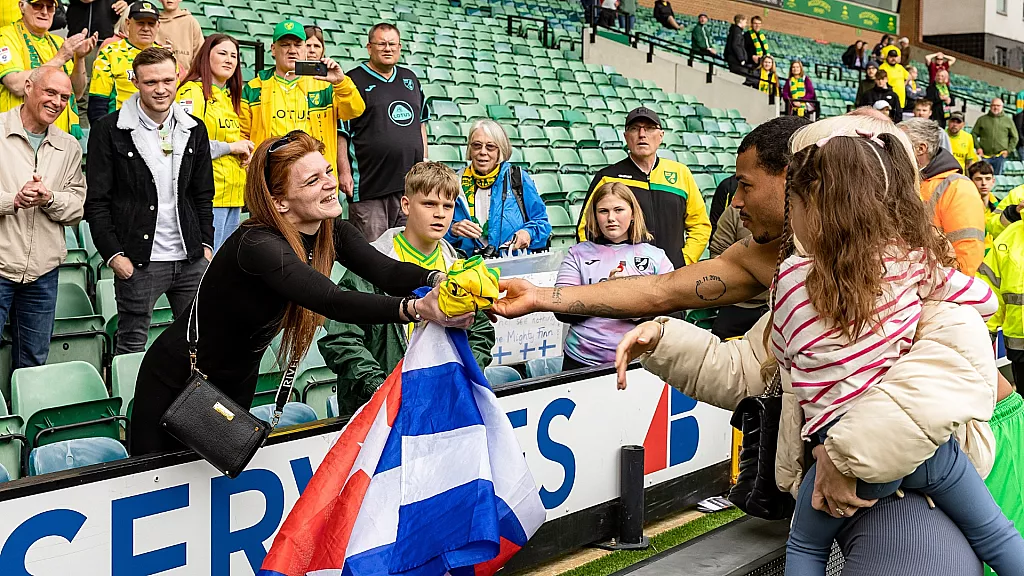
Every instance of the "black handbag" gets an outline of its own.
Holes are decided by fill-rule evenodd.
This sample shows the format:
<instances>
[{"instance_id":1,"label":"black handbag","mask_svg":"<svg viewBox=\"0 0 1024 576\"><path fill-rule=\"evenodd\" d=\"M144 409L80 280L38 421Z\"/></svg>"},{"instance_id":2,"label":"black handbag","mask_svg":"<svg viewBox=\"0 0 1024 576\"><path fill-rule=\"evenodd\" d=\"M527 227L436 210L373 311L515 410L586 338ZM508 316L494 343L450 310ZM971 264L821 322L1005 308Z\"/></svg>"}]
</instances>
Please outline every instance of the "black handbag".
<instances>
[{"instance_id":1,"label":"black handbag","mask_svg":"<svg viewBox=\"0 0 1024 576\"><path fill-rule=\"evenodd\" d=\"M277 392L272 422L268 423L252 415L247 408L240 406L213 384L196 366L199 331L198 320L198 292L191 308L186 333L192 372L186 387L162 416L160 424L170 434L201 456L226 476L234 478L242 472L279 422L284 407L292 391L297 362L293 360L286 369Z\"/></svg>"},{"instance_id":2,"label":"black handbag","mask_svg":"<svg viewBox=\"0 0 1024 576\"><path fill-rule=\"evenodd\" d=\"M743 434L739 458L739 472L736 484L730 490L728 500L749 515L770 520L777 520L789 517L795 508L795 499L787 492L783 492L777 487L775 469L778 438L782 408L781 375L777 372L771 384L761 396L748 397L742 400L735 410L730 423Z\"/></svg>"}]
</instances>

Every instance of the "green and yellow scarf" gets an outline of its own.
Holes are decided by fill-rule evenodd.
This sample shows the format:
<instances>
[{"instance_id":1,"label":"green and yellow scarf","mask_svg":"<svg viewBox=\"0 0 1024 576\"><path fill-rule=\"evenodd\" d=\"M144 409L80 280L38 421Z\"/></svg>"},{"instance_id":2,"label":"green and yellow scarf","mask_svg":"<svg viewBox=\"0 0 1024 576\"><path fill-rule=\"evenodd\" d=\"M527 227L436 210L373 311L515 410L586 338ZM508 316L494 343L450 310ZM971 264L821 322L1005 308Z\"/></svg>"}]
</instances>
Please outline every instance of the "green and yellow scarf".
<instances>
[{"instance_id":1,"label":"green and yellow scarf","mask_svg":"<svg viewBox=\"0 0 1024 576\"><path fill-rule=\"evenodd\" d=\"M500 163L489 173L482 176L477 174L471 164L464 170L461 180L462 189L468 205L469 215L473 222L479 224L479 221L476 216L475 205L475 198L477 190L490 190L496 181L501 167ZM485 238L487 234L487 228L485 223L483 233Z\"/></svg>"},{"instance_id":2,"label":"green and yellow scarf","mask_svg":"<svg viewBox=\"0 0 1024 576\"><path fill-rule=\"evenodd\" d=\"M806 107L804 102L797 101L806 97L806 91L804 77L802 76L798 78L790 77L788 81L789 85L789 90L793 108L798 116L804 116Z\"/></svg>"}]
</instances>

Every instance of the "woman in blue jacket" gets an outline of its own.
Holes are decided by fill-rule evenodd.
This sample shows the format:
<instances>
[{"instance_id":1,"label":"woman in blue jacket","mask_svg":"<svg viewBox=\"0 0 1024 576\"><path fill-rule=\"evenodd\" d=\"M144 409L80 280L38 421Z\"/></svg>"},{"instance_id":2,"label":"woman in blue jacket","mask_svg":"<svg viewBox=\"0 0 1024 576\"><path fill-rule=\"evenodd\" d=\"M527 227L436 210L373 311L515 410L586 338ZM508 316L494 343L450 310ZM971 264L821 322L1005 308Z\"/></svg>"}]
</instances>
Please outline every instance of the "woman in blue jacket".
<instances>
[{"instance_id":1,"label":"woman in blue jacket","mask_svg":"<svg viewBox=\"0 0 1024 576\"><path fill-rule=\"evenodd\" d=\"M511 145L506 134L499 124L489 119L477 120L471 127L467 150L468 165L461 174L462 191L456 202L453 222L446 238L453 246L468 255L488 248L537 251L547 247L551 231L545 206L537 191L535 184L525 171L510 164Z\"/></svg>"}]
</instances>

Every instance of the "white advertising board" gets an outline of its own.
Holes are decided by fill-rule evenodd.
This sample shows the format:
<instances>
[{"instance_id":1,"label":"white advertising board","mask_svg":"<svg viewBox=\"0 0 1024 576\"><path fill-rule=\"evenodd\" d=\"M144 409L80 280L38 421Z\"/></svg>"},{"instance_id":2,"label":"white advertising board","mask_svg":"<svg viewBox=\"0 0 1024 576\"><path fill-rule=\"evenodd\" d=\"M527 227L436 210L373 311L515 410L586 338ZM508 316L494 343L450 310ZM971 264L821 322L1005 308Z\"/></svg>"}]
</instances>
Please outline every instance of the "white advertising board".
<instances>
[{"instance_id":1,"label":"white advertising board","mask_svg":"<svg viewBox=\"0 0 1024 576\"><path fill-rule=\"evenodd\" d=\"M531 314L515 319L499 318L495 325L495 343L492 349L493 365L503 365L518 364L536 358L549 358L562 356L562 351L564 336L564 325L549 312ZM538 286L553 287L557 276L557 271L564 257L564 252L550 252L539 254L488 261L488 266L500 268L502 278L523 278Z\"/></svg>"},{"instance_id":2,"label":"white advertising board","mask_svg":"<svg viewBox=\"0 0 1024 576\"><path fill-rule=\"evenodd\" d=\"M334 432L268 446L261 449L246 471L233 481L221 476L203 460L51 490L0 502L0 574L6 576L135 576L252 575L260 565L278 527L338 435ZM551 520L618 497L620 445L637 444L646 446L646 486L654 485L729 459L731 434L727 412L690 400L641 369L631 370L628 390L616 391L614 375L601 376L503 397L500 401L513 424Z\"/></svg>"}]
</instances>

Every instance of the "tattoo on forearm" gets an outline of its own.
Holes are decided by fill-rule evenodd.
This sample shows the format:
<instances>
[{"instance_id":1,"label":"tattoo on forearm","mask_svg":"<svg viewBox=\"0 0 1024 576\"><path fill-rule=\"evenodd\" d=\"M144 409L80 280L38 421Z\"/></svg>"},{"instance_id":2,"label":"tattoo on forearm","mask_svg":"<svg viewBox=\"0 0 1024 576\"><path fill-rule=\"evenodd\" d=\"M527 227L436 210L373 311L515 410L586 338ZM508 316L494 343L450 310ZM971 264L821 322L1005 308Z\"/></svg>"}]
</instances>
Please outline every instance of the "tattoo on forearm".
<instances>
[{"instance_id":1,"label":"tattoo on forearm","mask_svg":"<svg viewBox=\"0 0 1024 576\"><path fill-rule=\"evenodd\" d=\"M727 291L726 285L719 276L709 275L698 280L695 285L695 290L697 297L704 301L711 302L719 300Z\"/></svg>"},{"instance_id":2,"label":"tattoo on forearm","mask_svg":"<svg viewBox=\"0 0 1024 576\"><path fill-rule=\"evenodd\" d=\"M586 305L581 301L577 300L568 305L567 312L568 314L584 316L590 316L610 318L617 318L623 316L623 312L617 308L604 304L598 304Z\"/></svg>"},{"instance_id":3,"label":"tattoo on forearm","mask_svg":"<svg viewBox=\"0 0 1024 576\"><path fill-rule=\"evenodd\" d=\"M555 304L561 304L562 302L561 291L561 287L554 287L552 294L552 302Z\"/></svg>"}]
</instances>

